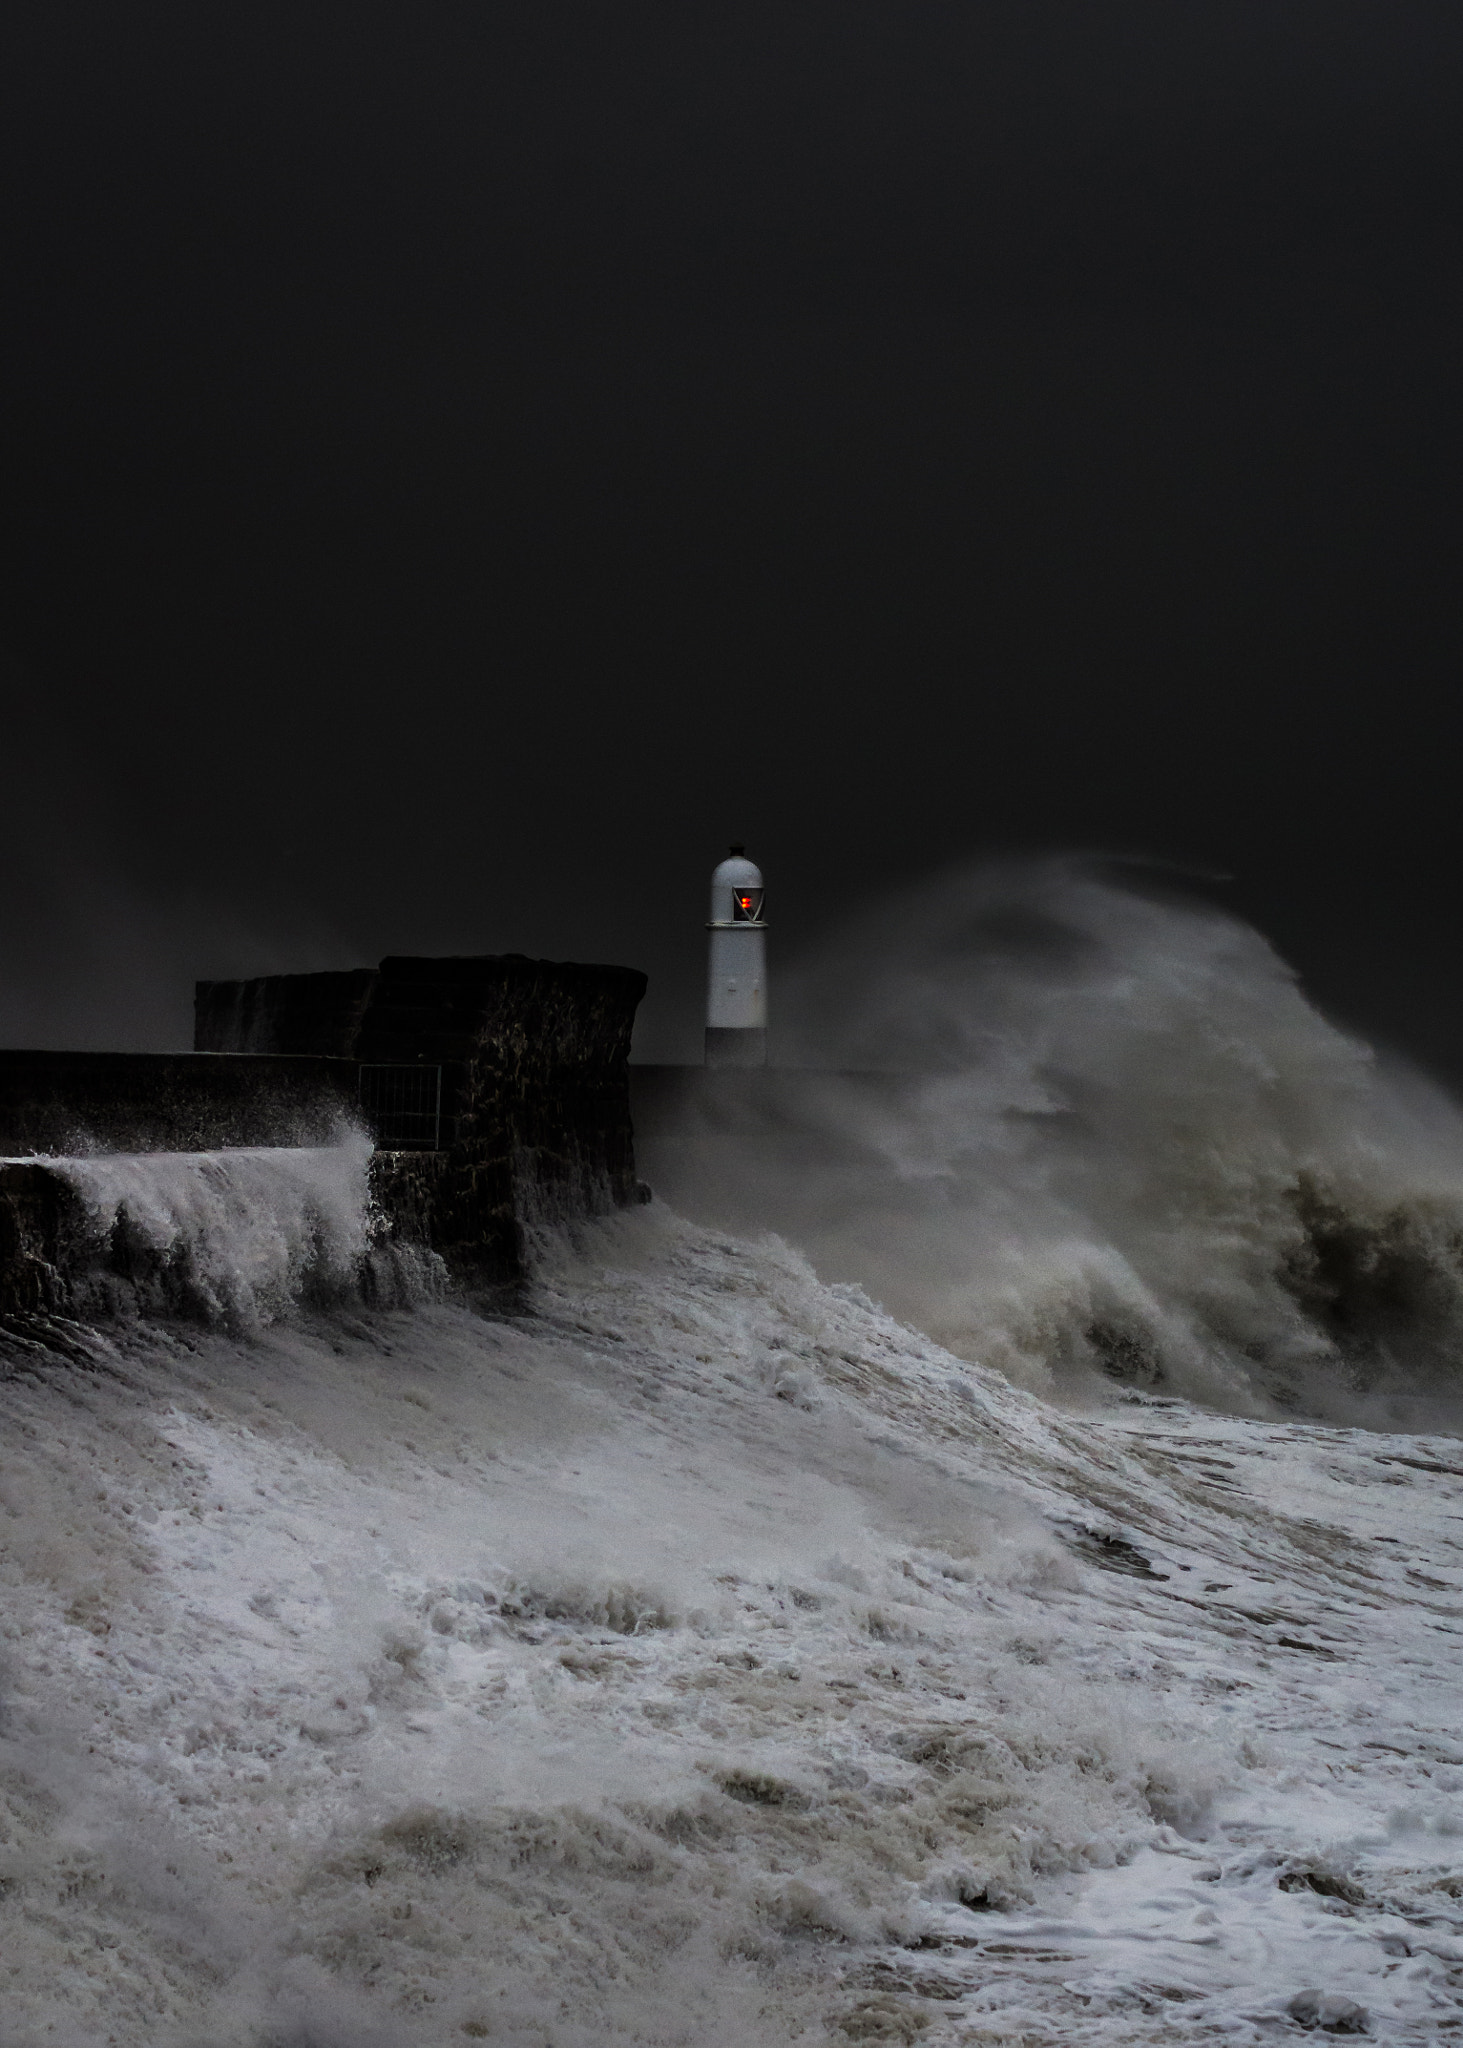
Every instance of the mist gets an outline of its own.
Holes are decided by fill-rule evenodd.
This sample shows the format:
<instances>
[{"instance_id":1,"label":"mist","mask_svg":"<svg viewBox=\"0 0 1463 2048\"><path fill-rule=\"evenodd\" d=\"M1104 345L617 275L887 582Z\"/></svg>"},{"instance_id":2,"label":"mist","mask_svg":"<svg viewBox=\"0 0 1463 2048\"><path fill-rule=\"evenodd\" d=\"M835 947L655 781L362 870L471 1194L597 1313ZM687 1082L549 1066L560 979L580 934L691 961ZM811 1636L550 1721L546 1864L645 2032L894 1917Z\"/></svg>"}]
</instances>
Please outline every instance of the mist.
<instances>
[{"instance_id":1,"label":"mist","mask_svg":"<svg viewBox=\"0 0 1463 2048\"><path fill-rule=\"evenodd\" d=\"M1068 858L963 867L902 893L872 899L777 985L775 1072L758 1096L717 1096L683 1132L647 1140L641 1166L671 1199L708 1220L785 1231L830 1278L855 1279L942 1345L1048 1397L1092 1401L1124 1385L1184 1396L1231 1412L1457 1428L1463 1417L1463 1114L1440 1086L1328 1022L1263 936L1161 873Z\"/></svg>"}]
</instances>

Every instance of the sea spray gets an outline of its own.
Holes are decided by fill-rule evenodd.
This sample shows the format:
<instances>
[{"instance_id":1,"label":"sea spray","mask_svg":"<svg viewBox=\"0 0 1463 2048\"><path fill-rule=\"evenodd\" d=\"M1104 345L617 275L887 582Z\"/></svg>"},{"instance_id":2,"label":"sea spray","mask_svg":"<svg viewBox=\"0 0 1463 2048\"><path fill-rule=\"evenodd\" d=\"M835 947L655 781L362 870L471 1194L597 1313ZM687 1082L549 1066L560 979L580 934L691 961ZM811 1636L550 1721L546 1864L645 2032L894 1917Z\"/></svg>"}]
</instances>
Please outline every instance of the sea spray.
<instances>
[{"instance_id":1,"label":"sea spray","mask_svg":"<svg viewBox=\"0 0 1463 2048\"><path fill-rule=\"evenodd\" d=\"M395 1244L370 1202L370 1140L353 1133L327 1147L244 1148L208 1153L98 1154L43 1162L75 1197L85 1222L73 1236L65 1281L67 1305L77 1314L142 1313L180 1314L232 1329L259 1329L296 1309L362 1299L382 1305L435 1297L441 1290L440 1264L423 1249Z\"/></svg>"},{"instance_id":2,"label":"sea spray","mask_svg":"<svg viewBox=\"0 0 1463 2048\"><path fill-rule=\"evenodd\" d=\"M803 1247L824 1275L855 1280L962 1357L991 1364L1031 1390L1088 1401L1114 1382L1246 1412L1463 1427L1463 1116L1446 1094L1327 1022L1260 934L1209 904L1127 886L1089 865L1048 860L956 873L871 909L785 978L779 1045L790 1074L771 1077L766 1117L749 1104L736 1131L681 1131L672 1147L647 1146L641 1169L678 1207L733 1228L776 1227Z\"/></svg>"}]
</instances>

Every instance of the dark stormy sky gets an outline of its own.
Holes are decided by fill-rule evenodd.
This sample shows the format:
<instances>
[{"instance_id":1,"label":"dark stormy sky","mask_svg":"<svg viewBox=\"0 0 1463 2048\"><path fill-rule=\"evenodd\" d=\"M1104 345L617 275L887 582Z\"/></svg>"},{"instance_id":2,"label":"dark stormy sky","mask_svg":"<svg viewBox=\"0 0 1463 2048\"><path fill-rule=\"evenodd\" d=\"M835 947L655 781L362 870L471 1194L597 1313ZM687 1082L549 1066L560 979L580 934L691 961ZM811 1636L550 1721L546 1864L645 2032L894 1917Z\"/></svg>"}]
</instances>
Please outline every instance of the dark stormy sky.
<instances>
[{"instance_id":1,"label":"dark stormy sky","mask_svg":"<svg viewBox=\"0 0 1463 2048\"><path fill-rule=\"evenodd\" d=\"M0 1042L186 1044L192 977L368 962L386 951L501 950L631 961L653 974L646 1052L695 1054L706 871L733 836L768 870L777 947L793 951L864 892L988 850L1092 847L1173 862L1270 932L1327 1006L1436 1066L1463 1073L1460 498L1463 238L1463 9L1397 0L1007 0L515 5L11 0L0 67L4 781Z\"/></svg>"}]
</instances>

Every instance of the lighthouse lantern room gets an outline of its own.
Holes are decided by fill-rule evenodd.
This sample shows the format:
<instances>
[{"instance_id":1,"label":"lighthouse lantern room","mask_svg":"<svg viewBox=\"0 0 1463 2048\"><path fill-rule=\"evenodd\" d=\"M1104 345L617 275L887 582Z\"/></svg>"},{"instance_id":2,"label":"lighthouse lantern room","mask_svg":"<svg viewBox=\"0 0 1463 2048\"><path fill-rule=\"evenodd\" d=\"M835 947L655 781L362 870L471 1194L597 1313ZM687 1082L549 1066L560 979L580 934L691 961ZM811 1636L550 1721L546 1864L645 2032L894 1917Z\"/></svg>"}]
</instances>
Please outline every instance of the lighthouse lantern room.
<instances>
[{"instance_id":1,"label":"lighthouse lantern room","mask_svg":"<svg viewBox=\"0 0 1463 2048\"><path fill-rule=\"evenodd\" d=\"M765 939L765 893L762 874L740 844L731 846L729 857L718 865L711 879L708 998L705 1056L708 1067L754 1067L766 1064L767 990Z\"/></svg>"}]
</instances>

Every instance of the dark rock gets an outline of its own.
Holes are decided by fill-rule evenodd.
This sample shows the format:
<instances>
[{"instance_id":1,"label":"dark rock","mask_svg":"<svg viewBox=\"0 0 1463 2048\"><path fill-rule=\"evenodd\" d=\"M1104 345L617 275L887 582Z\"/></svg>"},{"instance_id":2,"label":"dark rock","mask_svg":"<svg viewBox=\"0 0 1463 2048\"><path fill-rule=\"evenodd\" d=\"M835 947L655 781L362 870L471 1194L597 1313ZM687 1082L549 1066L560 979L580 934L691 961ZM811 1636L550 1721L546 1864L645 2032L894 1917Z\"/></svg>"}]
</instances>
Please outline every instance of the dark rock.
<instances>
[{"instance_id":1,"label":"dark rock","mask_svg":"<svg viewBox=\"0 0 1463 2048\"><path fill-rule=\"evenodd\" d=\"M1347 1878L1327 1870L1303 1868L1292 1868L1285 1871L1278 1880L1278 1886L1282 1891L1293 1892L1309 1890L1319 1895L1340 1900L1353 1906L1363 1904L1364 1894L1361 1889Z\"/></svg>"},{"instance_id":2,"label":"dark rock","mask_svg":"<svg viewBox=\"0 0 1463 2048\"><path fill-rule=\"evenodd\" d=\"M1115 1533L1085 1528L1062 1531L1073 1549L1090 1562L1106 1570L1152 1581L1167 1582L1169 1574L1158 1572L1150 1560L1135 1546Z\"/></svg>"}]
</instances>

